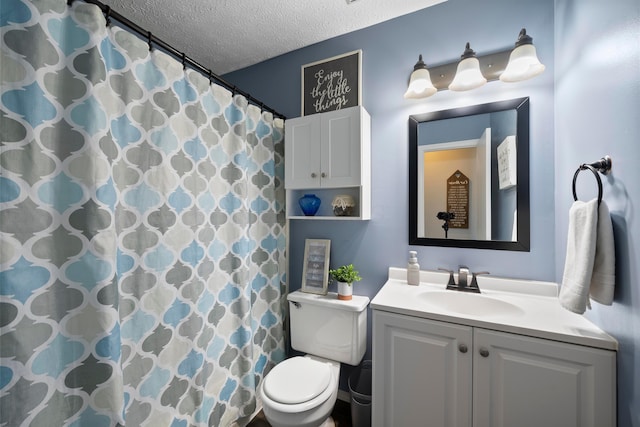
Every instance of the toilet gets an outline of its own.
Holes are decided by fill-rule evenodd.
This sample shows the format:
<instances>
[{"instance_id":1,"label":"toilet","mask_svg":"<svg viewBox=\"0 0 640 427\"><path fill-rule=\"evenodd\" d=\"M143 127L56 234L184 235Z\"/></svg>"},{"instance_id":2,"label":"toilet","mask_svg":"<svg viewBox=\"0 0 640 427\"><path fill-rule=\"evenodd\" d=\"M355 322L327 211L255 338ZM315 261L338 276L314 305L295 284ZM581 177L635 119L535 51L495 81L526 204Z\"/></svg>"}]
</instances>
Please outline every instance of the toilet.
<instances>
[{"instance_id":1,"label":"toilet","mask_svg":"<svg viewBox=\"0 0 640 427\"><path fill-rule=\"evenodd\" d=\"M294 356L276 365L264 378L258 386L258 396L262 402L264 415L272 427L327 427L335 425L330 416L337 399L341 362L356 366L362 359L366 350L367 316L368 297L354 295L350 301L339 300L336 293L320 295L296 291L288 295L290 318L291 345L293 349L306 353L305 356Z\"/></svg>"}]
</instances>

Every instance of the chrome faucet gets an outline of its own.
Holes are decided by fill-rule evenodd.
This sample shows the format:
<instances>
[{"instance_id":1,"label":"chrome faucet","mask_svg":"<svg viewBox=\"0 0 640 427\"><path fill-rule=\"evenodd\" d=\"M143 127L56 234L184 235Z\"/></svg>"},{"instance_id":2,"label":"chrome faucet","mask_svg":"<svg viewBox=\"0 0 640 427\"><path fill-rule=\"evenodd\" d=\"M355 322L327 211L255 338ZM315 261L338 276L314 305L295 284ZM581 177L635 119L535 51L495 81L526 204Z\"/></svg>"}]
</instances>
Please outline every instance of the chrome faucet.
<instances>
[{"instance_id":1,"label":"chrome faucet","mask_svg":"<svg viewBox=\"0 0 640 427\"><path fill-rule=\"evenodd\" d=\"M446 289L453 290L465 292L470 292L479 293L481 292L478 285L477 280L477 276L481 274L489 274L489 272L478 272L474 273L470 272L469 268L465 266L459 266L458 275L458 282L456 285L455 281L453 271L441 268L439 270L449 272L449 279L447 284ZM469 277L471 277L471 281L469 283Z\"/></svg>"},{"instance_id":2,"label":"chrome faucet","mask_svg":"<svg viewBox=\"0 0 640 427\"><path fill-rule=\"evenodd\" d=\"M465 290L466 287L467 289L468 283L468 276L470 275L470 271L468 267L464 266L459 266L458 275L458 290Z\"/></svg>"}]
</instances>

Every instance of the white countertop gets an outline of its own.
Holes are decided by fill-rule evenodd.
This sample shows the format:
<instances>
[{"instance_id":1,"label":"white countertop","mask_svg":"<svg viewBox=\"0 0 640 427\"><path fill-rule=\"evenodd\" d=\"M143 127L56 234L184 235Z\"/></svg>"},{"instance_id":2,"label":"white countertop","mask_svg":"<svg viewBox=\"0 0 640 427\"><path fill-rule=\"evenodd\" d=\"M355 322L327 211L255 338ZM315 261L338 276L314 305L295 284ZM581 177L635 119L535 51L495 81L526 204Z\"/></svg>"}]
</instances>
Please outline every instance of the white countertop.
<instances>
[{"instance_id":1,"label":"white countertop","mask_svg":"<svg viewBox=\"0 0 640 427\"><path fill-rule=\"evenodd\" d=\"M478 284L484 296L506 302L517 307L517 310L503 313L499 312L481 315L476 315L451 311L425 302L429 292L445 290L449 274L444 272L420 271L420 285L416 286L407 285L405 268L390 268L388 280L371 302L372 309L494 330L610 350L617 350L618 344L614 338L604 332L584 317L566 310L560 304L557 297L557 284L548 282L508 279L489 276L478 276ZM445 292L459 292L454 290Z\"/></svg>"}]
</instances>

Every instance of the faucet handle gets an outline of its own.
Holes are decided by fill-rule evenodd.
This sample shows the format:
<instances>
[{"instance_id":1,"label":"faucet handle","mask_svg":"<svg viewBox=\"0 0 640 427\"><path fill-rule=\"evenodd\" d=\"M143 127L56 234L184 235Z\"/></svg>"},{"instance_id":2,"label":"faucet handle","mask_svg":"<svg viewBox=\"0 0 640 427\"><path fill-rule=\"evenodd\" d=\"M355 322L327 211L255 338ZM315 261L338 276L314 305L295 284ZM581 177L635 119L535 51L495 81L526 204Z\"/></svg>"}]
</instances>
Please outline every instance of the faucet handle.
<instances>
[{"instance_id":1,"label":"faucet handle","mask_svg":"<svg viewBox=\"0 0 640 427\"><path fill-rule=\"evenodd\" d=\"M480 291L479 287L477 283L477 276L480 275L487 275L491 273L487 271L482 271L480 272L476 272L472 273L472 280L470 286L472 288L474 288L478 290L478 292Z\"/></svg>"},{"instance_id":2,"label":"faucet handle","mask_svg":"<svg viewBox=\"0 0 640 427\"><path fill-rule=\"evenodd\" d=\"M447 285L447 289L449 289L452 287L456 287L455 281L453 276L454 272L451 270L439 267L438 270L446 272L450 273L449 274L449 279Z\"/></svg>"}]
</instances>

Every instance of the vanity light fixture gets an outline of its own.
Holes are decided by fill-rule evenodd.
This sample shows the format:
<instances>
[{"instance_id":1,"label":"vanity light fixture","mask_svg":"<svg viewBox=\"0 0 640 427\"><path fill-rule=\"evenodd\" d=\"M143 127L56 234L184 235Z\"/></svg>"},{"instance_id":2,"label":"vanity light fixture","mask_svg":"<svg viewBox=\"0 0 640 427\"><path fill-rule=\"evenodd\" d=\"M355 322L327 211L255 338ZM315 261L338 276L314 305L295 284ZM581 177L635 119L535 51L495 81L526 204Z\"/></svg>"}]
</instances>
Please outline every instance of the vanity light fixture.
<instances>
[{"instance_id":1,"label":"vanity light fixture","mask_svg":"<svg viewBox=\"0 0 640 427\"><path fill-rule=\"evenodd\" d=\"M419 61L414 65L414 70L411 74L408 88L404 95L405 99L414 99L425 98L431 96L437 92L437 90L433 85L431 81L430 74L422 58L422 55L419 55Z\"/></svg>"},{"instance_id":2,"label":"vanity light fixture","mask_svg":"<svg viewBox=\"0 0 640 427\"><path fill-rule=\"evenodd\" d=\"M467 41L465 51L461 56L461 60L458 64L455 76L448 88L453 91L464 91L474 89L482 86L487 83L487 79L482 74L480 70L479 62L474 51L470 48L470 44Z\"/></svg>"},{"instance_id":3,"label":"vanity light fixture","mask_svg":"<svg viewBox=\"0 0 640 427\"><path fill-rule=\"evenodd\" d=\"M516 82L525 80L537 76L545 70L545 66L541 63L537 57L536 49L530 36L526 34L526 29L523 28L520 32L514 48L510 54L509 61L505 70L500 76L500 80L504 82Z\"/></svg>"},{"instance_id":4,"label":"vanity light fixture","mask_svg":"<svg viewBox=\"0 0 640 427\"><path fill-rule=\"evenodd\" d=\"M504 82L516 82L525 80L536 76L544 71L545 67L538 59L532 40L523 27L513 49L508 49L485 55L477 56L468 43L464 52L459 62L452 62L433 67L429 70L420 56L411 75L408 88L404 95L405 99L416 99L425 98L433 95L439 90L465 91L480 87L488 81L500 80Z\"/></svg>"}]
</instances>

